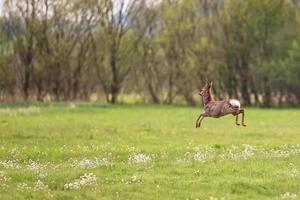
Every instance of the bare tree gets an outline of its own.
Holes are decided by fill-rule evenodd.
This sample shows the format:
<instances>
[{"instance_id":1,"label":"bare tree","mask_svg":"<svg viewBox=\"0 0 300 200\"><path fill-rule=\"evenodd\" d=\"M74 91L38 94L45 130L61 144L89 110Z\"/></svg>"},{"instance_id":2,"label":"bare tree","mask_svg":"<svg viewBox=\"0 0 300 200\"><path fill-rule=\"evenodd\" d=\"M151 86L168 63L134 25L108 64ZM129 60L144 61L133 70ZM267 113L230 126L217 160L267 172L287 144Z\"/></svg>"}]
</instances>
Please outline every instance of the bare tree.
<instances>
[{"instance_id":1,"label":"bare tree","mask_svg":"<svg viewBox=\"0 0 300 200\"><path fill-rule=\"evenodd\" d=\"M133 33L131 29L131 26L133 22L138 16L144 5L144 1L132 0L128 1L122 0L118 1L106 0L99 5L100 15L102 15L100 28L91 32L95 57L95 65L97 66L99 79L105 93L107 101L111 103L117 103L117 98L122 88L122 84L129 73L132 67L128 61L135 50L136 44L140 41L139 38L133 37ZM102 41L99 46L98 41Z\"/></svg>"},{"instance_id":2,"label":"bare tree","mask_svg":"<svg viewBox=\"0 0 300 200\"><path fill-rule=\"evenodd\" d=\"M36 42L35 37L36 33L37 7L37 0L22 0L18 1L8 0L5 3L5 10L7 10L7 15L9 19L10 27L14 33L12 35L14 39L14 52L18 57L20 61L20 65L18 65L18 70L20 73L21 90L23 94L23 99L27 101L29 94L29 90L31 78L33 71L33 60L36 53L36 47L35 49Z\"/></svg>"}]
</instances>

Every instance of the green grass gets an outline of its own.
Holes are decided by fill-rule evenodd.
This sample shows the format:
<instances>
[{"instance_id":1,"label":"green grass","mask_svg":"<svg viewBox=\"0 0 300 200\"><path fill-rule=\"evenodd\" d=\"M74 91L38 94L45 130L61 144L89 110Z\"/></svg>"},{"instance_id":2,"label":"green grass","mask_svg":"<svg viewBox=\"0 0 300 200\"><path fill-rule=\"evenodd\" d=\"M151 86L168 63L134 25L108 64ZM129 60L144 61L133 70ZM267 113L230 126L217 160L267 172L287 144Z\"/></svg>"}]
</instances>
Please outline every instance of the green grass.
<instances>
[{"instance_id":1,"label":"green grass","mask_svg":"<svg viewBox=\"0 0 300 200\"><path fill-rule=\"evenodd\" d=\"M30 104L21 104L0 107L0 199L210 199L210 197L229 199L278 199L287 192L300 196L300 109L246 109L246 118L247 128L234 126L235 117L228 116L218 119L205 118L200 129L195 129L195 121L202 109L197 108L168 106L145 106L80 104L73 108L66 104L37 104L30 108ZM77 190L69 190L64 188L65 183L73 182L85 173L93 173L98 179L90 185ZM79 165L80 160L96 161L96 157L99 162L90 168L83 168ZM39 179L49 188L44 190L39 190L34 187ZM136 155L144 155L145 162L136 163L131 160ZM4 164L13 161L15 165L10 167ZM21 189L20 183L26 183L28 187Z\"/></svg>"}]
</instances>

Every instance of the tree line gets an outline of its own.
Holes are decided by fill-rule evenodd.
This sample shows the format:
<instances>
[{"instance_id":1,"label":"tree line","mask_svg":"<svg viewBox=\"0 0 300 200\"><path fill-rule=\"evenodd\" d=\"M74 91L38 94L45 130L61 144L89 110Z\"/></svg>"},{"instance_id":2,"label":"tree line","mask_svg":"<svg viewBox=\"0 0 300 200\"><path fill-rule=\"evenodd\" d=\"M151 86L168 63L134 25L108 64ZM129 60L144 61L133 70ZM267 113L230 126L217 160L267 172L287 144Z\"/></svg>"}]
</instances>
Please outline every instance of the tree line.
<instances>
[{"instance_id":1,"label":"tree line","mask_svg":"<svg viewBox=\"0 0 300 200\"><path fill-rule=\"evenodd\" d=\"M184 103L195 106L197 92L206 80L214 80L213 94L218 98L239 98L247 105L274 106L296 106L300 103L300 0L166 0L162 1L136 0L4 0L0 19L0 101L31 100L43 101L49 99L57 101L88 100L96 94L110 103L117 103L121 96L129 96L143 102L172 104L173 103Z\"/></svg>"}]
</instances>

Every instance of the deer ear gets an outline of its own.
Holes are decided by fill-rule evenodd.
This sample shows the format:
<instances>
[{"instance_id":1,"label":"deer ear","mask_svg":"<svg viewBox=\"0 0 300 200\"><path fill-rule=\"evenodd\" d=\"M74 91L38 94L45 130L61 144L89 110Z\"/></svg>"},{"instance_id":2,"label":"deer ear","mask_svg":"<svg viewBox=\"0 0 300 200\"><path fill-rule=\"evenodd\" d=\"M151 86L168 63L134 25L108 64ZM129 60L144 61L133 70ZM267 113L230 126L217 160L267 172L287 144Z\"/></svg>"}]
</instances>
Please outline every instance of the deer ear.
<instances>
[{"instance_id":1,"label":"deer ear","mask_svg":"<svg viewBox=\"0 0 300 200\"><path fill-rule=\"evenodd\" d=\"M212 81L209 82L210 88L212 85Z\"/></svg>"}]
</instances>

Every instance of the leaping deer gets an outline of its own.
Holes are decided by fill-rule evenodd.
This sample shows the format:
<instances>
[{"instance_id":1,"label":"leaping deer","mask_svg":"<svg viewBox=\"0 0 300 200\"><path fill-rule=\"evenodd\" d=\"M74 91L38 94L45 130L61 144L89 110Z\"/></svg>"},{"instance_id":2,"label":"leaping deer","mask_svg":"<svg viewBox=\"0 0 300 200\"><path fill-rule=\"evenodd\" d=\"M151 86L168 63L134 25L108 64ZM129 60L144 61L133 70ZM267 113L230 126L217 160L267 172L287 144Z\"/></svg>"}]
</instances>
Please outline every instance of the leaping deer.
<instances>
[{"instance_id":1,"label":"leaping deer","mask_svg":"<svg viewBox=\"0 0 300 200\"><path fill-rule=\"evenodd\" d=\"M244 122L244 118L245 112L243 108L241 108L240 103L238 100L234 99L218 101L214 101L212 98L211 93L212 81L206 83L199 94L203 99L205 112L201 114L198 118L196 122L196 128L200 127L201 125L202 120L206 117L210 117L217 118L224 116L228 114L232 114L232 115L236 116L236 125L240 125L238 122L238 116L241 112L242 116L242 125L245 126Z\"/></svg>"}]
</instances>

